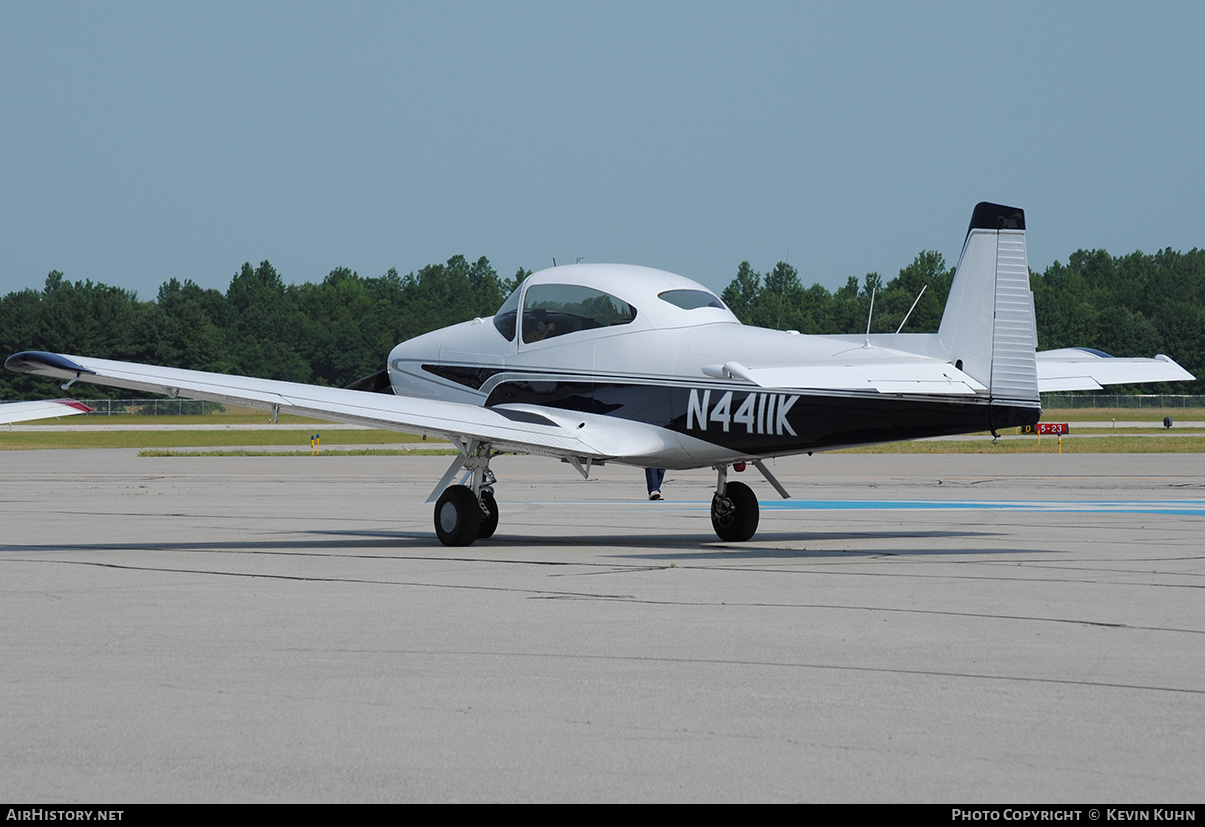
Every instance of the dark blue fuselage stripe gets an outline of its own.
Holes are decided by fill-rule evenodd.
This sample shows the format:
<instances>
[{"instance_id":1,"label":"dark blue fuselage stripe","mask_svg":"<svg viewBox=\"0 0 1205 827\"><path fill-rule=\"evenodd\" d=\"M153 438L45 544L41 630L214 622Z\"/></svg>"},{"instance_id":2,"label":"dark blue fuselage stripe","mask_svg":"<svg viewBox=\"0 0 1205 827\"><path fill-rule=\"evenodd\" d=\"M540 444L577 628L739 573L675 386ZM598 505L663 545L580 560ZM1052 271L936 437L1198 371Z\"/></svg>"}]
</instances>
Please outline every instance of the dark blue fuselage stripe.
<instances>
[{"instance_id":1,"label":"dark blue fuselage stripe","mask_svg":"<svg viewBox=\"0 0 1205 827\"><path fill-rule=\"evenodd\" d=\"M986 399L940 399L868 393L820 393L724 387L701 382L694 386L608 380L562 380L550 376L547 380L529 377L502 381L491 391L485 405L526 404L611 416L652 424L751 456L771 456L834 447L980 432L1036 423L1041 408L990 404Z\"/></svg>"}]
</instances>

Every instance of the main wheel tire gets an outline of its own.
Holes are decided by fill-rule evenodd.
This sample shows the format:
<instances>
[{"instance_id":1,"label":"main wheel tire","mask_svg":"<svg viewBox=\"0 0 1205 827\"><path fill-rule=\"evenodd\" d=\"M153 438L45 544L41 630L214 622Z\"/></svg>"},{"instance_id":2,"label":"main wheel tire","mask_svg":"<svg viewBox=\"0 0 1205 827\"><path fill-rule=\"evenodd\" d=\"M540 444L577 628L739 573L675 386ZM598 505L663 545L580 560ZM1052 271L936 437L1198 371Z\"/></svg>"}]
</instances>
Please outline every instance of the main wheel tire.
<instances>
[{"instance_id":1,"label":"main wheel tire","mask_svg":"<svg viewBox=\"0 0 1205 827\"><path fill-rule=\"evenodd\" d=\"M711 516L714 531L721 540L732 542L743 542L749 540L755 534L759 520L759 506L756 496L748 486L739 482L731 482L726 485L725 495L716 494L713 498Z\"/></svg>"},{"instance_id":2,"label":"main wheel tire","mask_svg":"<svg viewBox=\"0 0 1205 827\"><path fill-rule=\"evenodd\" d=\"M434 511L434 527L440 542L447 546L469 546L478 538L483 516L477 498L468 486L456 485L447 488L438 499Z\"/></svg>"},{"instance_id":3,"label":"main wheel tire","mask_svg":"<svg viewBox=\"0 0 1205 827\"><path fill-rule=\"evenodd\" d=\"M487 539L493 536L499 521L499 510L493 493L489 491L483 491L481 495L481 504L487 509L488 513L483 513L477 536L480 539Z\"/></svg>"}]
</instances>

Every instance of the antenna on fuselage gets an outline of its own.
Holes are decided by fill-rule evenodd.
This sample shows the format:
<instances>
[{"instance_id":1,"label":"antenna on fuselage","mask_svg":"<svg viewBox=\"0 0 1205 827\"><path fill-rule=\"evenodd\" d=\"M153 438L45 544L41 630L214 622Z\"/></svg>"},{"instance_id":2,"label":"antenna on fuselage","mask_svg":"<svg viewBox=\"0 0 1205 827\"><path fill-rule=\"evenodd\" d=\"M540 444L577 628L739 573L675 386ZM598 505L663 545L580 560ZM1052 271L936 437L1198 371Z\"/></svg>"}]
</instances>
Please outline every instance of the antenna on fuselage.
<instances>
[{"instance_id":1,"label":"antenna on fuselage","mask_svg":"<svg viewBox=\"0 0 1205 827\"><path fill-rule=\"evenodd\" d=\"M900 333L904 325L919 302L920 299L927 288L927 284L922 287L922 289L897 329L896 334Z\"/></svg>"},{"instance_id":2,"label":"antenna on fuselage","mask_svg":"<svg viewBox=\"0 0 1205 827\"><path fill-rule=\"evenodd\" d=\"M878 288L872 288L872 293L870 307L868 315L864 348L870 348L871 346L869 339L870 330L873 313L875 297Z\"/></svg>"}]
</instances>

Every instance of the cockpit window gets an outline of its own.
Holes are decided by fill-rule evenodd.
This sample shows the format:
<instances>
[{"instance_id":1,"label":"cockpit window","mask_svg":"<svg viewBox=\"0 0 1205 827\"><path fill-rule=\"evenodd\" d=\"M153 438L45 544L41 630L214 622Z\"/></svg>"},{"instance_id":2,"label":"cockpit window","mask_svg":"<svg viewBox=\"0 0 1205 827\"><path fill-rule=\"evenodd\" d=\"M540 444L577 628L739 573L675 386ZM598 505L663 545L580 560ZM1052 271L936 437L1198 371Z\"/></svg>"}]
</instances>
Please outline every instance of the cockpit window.
<instances>
[{"instance_id":1,"label":"cockpit window","mask_svg":"<svg viewBox=\"0 0 1205 827\"><path fill-rule=\"evenodd\" d=\"M526 294L522 319L523 342L530 343L574 332L631 323L636 318L636 309L616 297L601 291L576 285L540 284L529 287Z\"/></svg>"},{"instance_id":2,"label":"cockpit window","mask_svg":"<svg viewBox=\"0 0 1205 827\"><path fill-rule=\"evenodd\" d=\"M496 328L508 341L514 341L516 333L517 312L519 303L521 288L516 288L511 294L494 316L493 321Z\"/></svg>"},{"instance_id":3,"label":"cockpit window","mask_svg":"<svg viewBox=\"0 0 1205 827\"><path fill-rule=\"evenodd\" d=\"M691 289L677 289L660 293L658 297L664 301L683 309L690 310L705 307L724 309L725 307L718 297L707 291Z\"/></svg>"}]
</instances>

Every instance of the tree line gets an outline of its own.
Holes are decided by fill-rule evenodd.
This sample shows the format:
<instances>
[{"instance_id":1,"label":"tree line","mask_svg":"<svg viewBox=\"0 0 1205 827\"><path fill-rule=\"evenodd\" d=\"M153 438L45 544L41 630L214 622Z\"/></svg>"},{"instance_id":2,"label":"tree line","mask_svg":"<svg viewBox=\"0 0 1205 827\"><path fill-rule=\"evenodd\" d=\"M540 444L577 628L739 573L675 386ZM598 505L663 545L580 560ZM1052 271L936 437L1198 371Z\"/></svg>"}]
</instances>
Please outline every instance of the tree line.
<instances>
[{"instance_id":1,"label":"tree line","mask_svg":"<svg viewBox=\"0 0 1205 827\"><path fill-rule=\"evenodd\" d=\"M162 284L154 301L140 301L132 291L89 281L70 282L58 270L50 273L42 290L13 291L0 300L0 347L5 356L21 350L41 350L342 387L381 369L389 350L400 341L462 320L491 315L530 271L519 270L512 279L501 279L484 257L472 263L457 255L444 264L433 264L402 277L394 268L381 277L364 278L346 268L336 268L319 283L287 284L269 262L242 265L224 292L173 278ZM60 393L51 380L0 371L0 399L43 397ZM133 395L129 391L89 386L88 398Z\"/></svg>"},{"instance_id":2,"label":"tree line","mask_svg":"<svg viewBox=\"0 0 1205 827\"><path fill-rule=\"evenodd\" d=\"M459 321L492 315L530 271L520 269L511 279L500 277L484 256L475 262L457 256L401 277L394 268L383 276L364 278L346 268L336 268L320 283L286 284L269 262L242 265L224 292L173 278L162 284L155 300L141 301L132 291L87 280L71 282L58 270L48 274L43 289L11 292L0 300L0 353L41 350L343 387L382 368L389 350L398 342ZM1031 276L1041 349L1086 345L1120 356L1170 355L1195 375L1205 376L1205 250L1167 251L1113 257L1103 250L1081 251ZM818 283L805 288L795 267L782 261L763 275L743 261L721 296L743 323L813 334L864 332L869 317L872 332L893 332L906 320L905 332L936 332L954 273L939 252L922 251L889 282L875 272L830 291ZM0 373L0 400L58 396L53 381L7 371ZM89 386L88 397L129 396L129 392ZM1161 390L1190 392L1195 382Z\"/></svg>"},{"instance_id":3,"label":"tree line","mask_svg":"<svg viewBox=\"0 0 1205 827\"><path fill-rule=\"evenodd\" d=\"M1065 264L1057 261L1041 273L1030 270L1030 283L1034 298L1039 348L1090 347L1118 356L1150 356L1165 352L1197 377L1205 378L1205 250L1193 249L1186 253L1166 249L1153 254L1138 252L1116 258L1103 250L1075 251ZM861 282L851 275L844 285L831 293L818 283L805 289L793 267L782 262L763 276L743 262L735 278L724 290L721 297L744 323L816 334L864 333L869 319L871 333L892 333L904 322L903 332L937 332L954 273L939 252L923 251L887 283L876 273L867 274ZM1196 382L1130 388L1136 392L1196 392Z\"/></svg>"}]
</instances>

